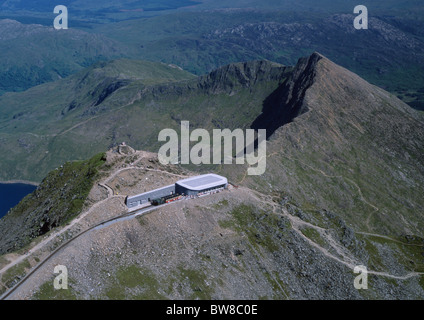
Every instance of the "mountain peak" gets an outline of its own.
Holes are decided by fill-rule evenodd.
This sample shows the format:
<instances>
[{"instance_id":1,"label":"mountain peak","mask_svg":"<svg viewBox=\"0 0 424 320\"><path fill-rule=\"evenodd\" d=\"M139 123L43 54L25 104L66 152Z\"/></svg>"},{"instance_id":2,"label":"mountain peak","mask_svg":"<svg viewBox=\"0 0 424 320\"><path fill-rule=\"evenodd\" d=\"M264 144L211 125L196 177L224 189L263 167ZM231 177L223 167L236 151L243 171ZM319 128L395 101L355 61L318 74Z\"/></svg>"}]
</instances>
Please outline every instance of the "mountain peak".
<instances>
[{"instance_id":1,"label":"mountain peak","mask_svg":"<svg viewBox=\"0 0 424 320\"><path fill-rule=\"evenodd\" d=\"M310 56L299 59L290 77L264 102L262 114L251 124L253 129L266 128L269 137L279 128L291 122L296 118L313 109L317 111L320 116L324 117L323 122L335 117L335 112L349 113L354 118L370 119L373 113L382 112L388 108L394 108L401 112L405 112L416 119L420 119L419 114L397 98L389 93L369 83L354 73L336 64L318 52L314 52Z\"/></svg>"},{"instance_id":2,"label":"mountain peak","mask_svg":"<svg viewBox=\"0 0 424 320\"><path fill-rule=\"evenodd\" d=\"M419 187L424 175L422 156L424 136L424 119L421 113L413 109L388 92L371 84L354 73L338 65L317 52L308 57L300 59L292 74L265 102L261 114L252 124L254 129L267 128L268 139L267 152L276 156L267 160L267 173L262 177L263 181L271 181L277 169L280 173L279 181L274 184L298 198L300 202L313 200L318 207L338 210L352 214L350 222L365 230L382 234L398 233L422 235L422 216L417 215L423 204L418 193L411 186ZM317 190L326 190L330 196L317 197ZM397 221L401 210L405 220ZM298 189L299 181L303 181L304 186ZM351 194L359 196L356 200L352 200ZM333 202L337 198L338 204Z\"/></svg>"},{"instance_id":3,"label":"mountain peak","mask_svg":"<svg viewBox=\"0 0 424 320\"><path fill-rule=\"evenodd\" d=\"M325 56L320 53L316 51L312 53L311 56L311 57L326 58Z\"/></svg>"}]
</instances>

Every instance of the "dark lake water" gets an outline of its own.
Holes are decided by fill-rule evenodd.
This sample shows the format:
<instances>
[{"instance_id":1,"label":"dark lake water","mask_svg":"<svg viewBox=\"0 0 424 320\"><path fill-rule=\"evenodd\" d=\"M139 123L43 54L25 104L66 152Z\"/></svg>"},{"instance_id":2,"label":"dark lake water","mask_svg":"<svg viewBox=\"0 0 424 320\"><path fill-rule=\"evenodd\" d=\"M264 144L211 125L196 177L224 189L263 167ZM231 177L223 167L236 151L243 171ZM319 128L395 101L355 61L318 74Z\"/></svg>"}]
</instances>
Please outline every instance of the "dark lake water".
<instances>
[{"instance_id":1,"label":"dark lake water","mask_svg":"<svg viewBox=\"0 0 424 320\"><path fill-rule=\"evenodd\" d=\"M25 184L18 183L16 184L0 184L0 218L7 214L8 210L18 204L24 197L32 192L36 189L36 186Z\"/></svg>"}]
</instances>

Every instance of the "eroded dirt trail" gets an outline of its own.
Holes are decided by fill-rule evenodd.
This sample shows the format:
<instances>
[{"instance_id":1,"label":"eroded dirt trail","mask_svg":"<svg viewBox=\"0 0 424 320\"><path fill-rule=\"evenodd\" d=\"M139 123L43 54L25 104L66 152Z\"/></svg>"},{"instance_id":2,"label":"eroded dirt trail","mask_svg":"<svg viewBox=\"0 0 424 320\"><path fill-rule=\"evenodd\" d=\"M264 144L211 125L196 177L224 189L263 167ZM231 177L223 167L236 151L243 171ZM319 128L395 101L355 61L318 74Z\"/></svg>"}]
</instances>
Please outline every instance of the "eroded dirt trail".
<instances>
[{"instance_id":1,"label":"eroded dirt trail","mask_svg":"<svg viewBox=\"0 0 424 320\"><path fill-rule=\"evenodd\" d=\"M310 223L290 214L286 209L272 201L272 197L250 189L240 187L243 189L252 194L259 201L263 203L264 207L272 206L272 211L274 214L281 215L289 219L293 230L313 247L330 259L334 260L344 265L353 270L358 266L363 264L352 256L346 249L333 238L328 230ZM336 256L328 250L304 235L301 230L302 227L312 228L317 231L337 253L340 257ZM394 275L387 272L380 272L371 270L367 270L368 274L386 277L399 280L405 280L414 277L424 275L424 272L410 272L404 275ZM375 236L384 237L386 236L372 234L368 234ZM393 240L391 238L387 237L386 238Z\"/></svg>"}]
</instances>

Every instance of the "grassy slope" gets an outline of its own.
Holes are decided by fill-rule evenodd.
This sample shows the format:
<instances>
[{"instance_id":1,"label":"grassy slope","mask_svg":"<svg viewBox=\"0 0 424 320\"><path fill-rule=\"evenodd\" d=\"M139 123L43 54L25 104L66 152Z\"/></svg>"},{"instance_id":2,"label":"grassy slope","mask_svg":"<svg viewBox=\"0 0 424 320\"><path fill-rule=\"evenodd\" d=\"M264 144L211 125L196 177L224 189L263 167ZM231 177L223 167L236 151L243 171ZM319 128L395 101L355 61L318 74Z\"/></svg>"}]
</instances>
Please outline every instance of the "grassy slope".
<instances>
[{"instance_id":1,"label":"grassy slope","mask_svg":"<svg viewBox=\"0 0 424 320\"><path fill-rule=\"evenodd\" d=\"M247 127L261 111L263 101L285 78L280 76L283 69L279 64L263 63L264 68L257 83L243 84L235 76L243 64L236 65L232 70L223 69L214 75L217 79L207 77L171 83L179 79L193 79L192 75L177 69L154 63L141 63L141 71L134 71L140 75L146 74L145 79L135 80L112 92L99 104L94 103L113 82L130 79L130 75L124 72L118 78L104 83L111 65L107 63L106 68L92 68L87 72L64 80L60 83L47 84L41 87L34 88L22 94L8 94L0 99L9 103L11 111L23 101L28 101L26 112L15 117L2 114L0 134L4 148L9 155L2 158L2 174L5 180L25 176L30 180L40 180L49 170L70 159L83 159L108 148L112 145L124 141L135 147L158 151L159 145L157 138L159 131L165 128L176 128L179 132L180 120L190 120L193 128L202 127L208 129L213 127L230 128ZM149 78L149 69L144 66L154 66L154 78ZM160 78L158 74L161 67L164 73ZM45 96L40 95L50 88ZM258 63L253 69L262 67ZM221 77L228 77L223 83ZM64 86L67 90L59 90Z\"/></svg>"},{"instance_id":2,"label":"grassy slope","mask_svg":"<svg viewBox=\"0 0 424 320\"><path fill-rule=\"evenodd\" d=\"M158 63L119 60L107 63L99 63L71 77L55 82L42 85L31 89L23 93L12 93L1 96L0 103L4 106L0 111L0 141L2 141L2 149L7 154L2 158L3 180L7 180L17 178L23 175L28 176L29 180L39 180L49 171L62 163L71 159L83 159L108 148L111 142L104 143L105 134L100 124L93 125L94 121L88 124L96 134L89 139L71 132L67 134L63 132L77 124L96 117L100 113L107 113L114 109L124 106L137 96L138 92L146 86L185 79L191 79L195 77L184 71ZM107 98L118 90L118 96L113 100ZM125 121L123 115L119 121ZM16 163L16 159L22 159Z\"/></svg>"},{"instance_id":3,"label":"grassy slope","mask_svg":"<svg viewBox=\"0 0 424 320\"><path fill-rule=\"evenodd\" d=\"M62 118L66 115L70 119L69 124L76 120L71 112L85 110L92 114L96 111L89 109L96 106L105 95L110 94L121 87L136 82L139 87L193 78L194 76L184 71L158 63L122 59L109 62L100 62L66 79L32 88L21 94L7 94L0 98L1 107L0 112L0 125L2 130L6 132L30 132L44 134L39 130L41 122L53 122ZM49 134L58 133L67 128L66 124L49 128ZM77 117L81 116L80 112Z\"/></svg>"},{"instance_id":4,"label":"grassy slope","mask_svg":"<svg viewBox=\"0 0 424 320\"><path fill-rule=\"evenodd\" d=\"M50 172L34 192L23 199L18 205L11 209L7 215L0 220L0 224L2 248L2 253L9 252L19 249L30 243L32 239L44 234L53 228L65 224L70 221L81 212L83 205L94 182L97 178L98 170L105 161L104 153L100 153L88 160L82 161L68 162L56 170Z\"/></svg>"}]
</instances>

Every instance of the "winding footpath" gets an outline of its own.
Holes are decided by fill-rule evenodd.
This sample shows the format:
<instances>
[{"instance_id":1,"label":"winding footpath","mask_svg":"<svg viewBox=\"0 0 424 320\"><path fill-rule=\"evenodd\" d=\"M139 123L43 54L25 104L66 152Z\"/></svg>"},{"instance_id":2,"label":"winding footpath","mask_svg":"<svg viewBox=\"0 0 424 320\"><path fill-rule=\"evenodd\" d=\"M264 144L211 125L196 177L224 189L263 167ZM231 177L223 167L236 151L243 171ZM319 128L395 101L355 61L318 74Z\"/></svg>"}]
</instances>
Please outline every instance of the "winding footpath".
<instances>
[{"instance_id":1,"label":"winding footpath","mask_svg":"<svg viewBox=\"0 0 424 320\"><path fill-rule=\"evenodd\" d=\"M334 240L328 232L328 230L312 224L292 215L284 208L274 203L270 200L270 196L257 191L242 187L244 189L252 194L266 206L272 205L274 214L281 215L288 219L289 219L293 230L313 247L330 259L337 261L339 263L344 265L353 270L362 263L358 261L347 252L347 250ZM330 245L342 258L338 257L326 249L303 234L301 230L302 227L307 227L312 228L318 232L321 236L325 238ZM386 272L382 272L367 270L368 274L390 278L398 280L404 280L418 276L423 276L424 272L410 272L404 275L394 275ZM374 234L366 234L368 235L384 237L390 240L394 240L392 238ZM278 213L278 209L281 209L282 213Z\"/></svg>"}]
</instances>

